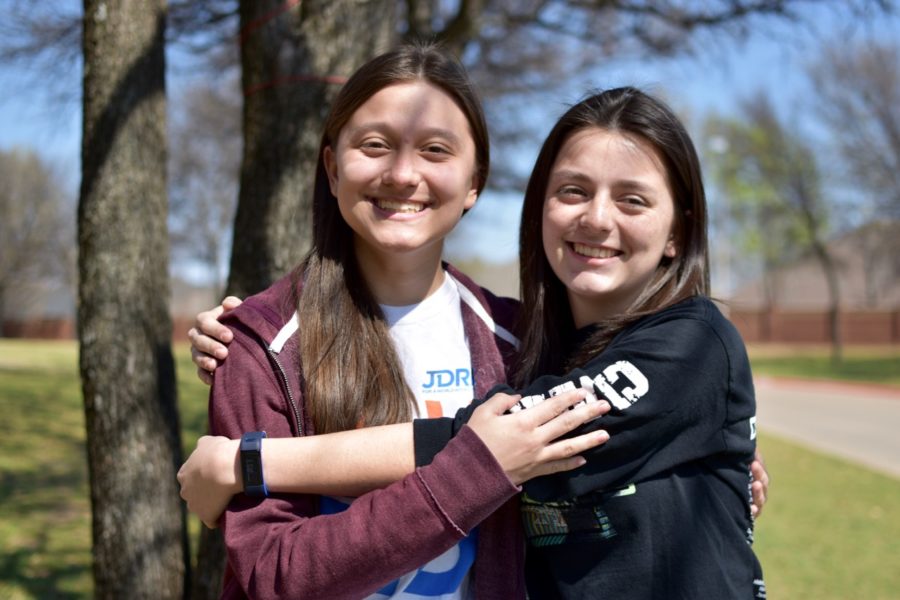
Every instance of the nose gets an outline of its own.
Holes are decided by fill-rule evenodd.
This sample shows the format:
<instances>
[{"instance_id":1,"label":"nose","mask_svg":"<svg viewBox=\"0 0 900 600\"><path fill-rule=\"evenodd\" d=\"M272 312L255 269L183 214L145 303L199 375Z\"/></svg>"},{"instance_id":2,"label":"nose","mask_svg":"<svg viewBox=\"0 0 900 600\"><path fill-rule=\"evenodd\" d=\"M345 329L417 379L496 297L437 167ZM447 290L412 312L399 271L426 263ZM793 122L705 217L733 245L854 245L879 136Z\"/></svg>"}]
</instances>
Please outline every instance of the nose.
<instances>
[{"instance_id":1,"label":"nose","mask_svg":"<svg viewBox=\"0 0 900 600\"><path fill-rule=\"evenodd\" d=\"M581 216L580 223L583 227L596 231L607 231L612 228L614 207L613 202L608 198L599 193L588 202L584 204L584 211Z\"/></svg>"},{"instance_id":2,"label":"nose","mask_svg":"<svg viewBox=\"0 0 900 600\"><path fill-rule=\"evenodd\" d=\"M415 157L408 152L398 152L392 157L382 178L383 182L387 185L401 188L419 185L420 175L416 166Z\"/></svg>"}]
</instances>

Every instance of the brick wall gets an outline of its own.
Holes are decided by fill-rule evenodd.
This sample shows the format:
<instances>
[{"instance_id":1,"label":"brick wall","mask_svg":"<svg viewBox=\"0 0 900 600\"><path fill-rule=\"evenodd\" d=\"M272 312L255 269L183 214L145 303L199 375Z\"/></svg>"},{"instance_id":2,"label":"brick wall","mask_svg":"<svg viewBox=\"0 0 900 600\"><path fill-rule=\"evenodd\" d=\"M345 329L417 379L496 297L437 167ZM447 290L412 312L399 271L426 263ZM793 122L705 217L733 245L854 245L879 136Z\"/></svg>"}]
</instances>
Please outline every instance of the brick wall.
<instances>
[{"instance_id":1,"label":"brick wall","mask_svg":"<svg viewBox=\"0 0 900 600\"><path fill-rule=\"evenodd\" d=\"M71 319L57 318L49 318L45 319L32 319L23 321L9 320L4 321L2 329L3 337L14 338L49 339L72 339L76 336L74 323Z\"/></svg>"},{"instance_id":2,"label":"brick wall","mask_svg":"<svg viewBox=\"0 0 900 600\"><path fill-rule=\"evenodd\" d=\"M811 311L773 311L769 313L763 311L731 310L729 316L747 343L828 343L830 339L828 316L825 312ZM852 311L842 312L840 316L841 335L844 343L851 344L900 344L900 310L893 311Z\"/></svg>"}]
</instances>

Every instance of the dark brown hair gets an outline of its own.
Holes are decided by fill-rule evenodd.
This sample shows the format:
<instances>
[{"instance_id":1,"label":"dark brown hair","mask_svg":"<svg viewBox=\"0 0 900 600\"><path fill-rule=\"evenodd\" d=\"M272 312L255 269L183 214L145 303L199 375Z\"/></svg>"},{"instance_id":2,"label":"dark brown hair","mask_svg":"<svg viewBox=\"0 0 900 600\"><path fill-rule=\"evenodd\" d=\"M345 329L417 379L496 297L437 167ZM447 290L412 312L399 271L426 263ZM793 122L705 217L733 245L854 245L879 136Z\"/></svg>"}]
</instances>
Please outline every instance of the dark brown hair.
<instances>
[{"instance_id":1,"label":"dark brown hair","mask_svg":"<svg viewBox=\"0 0 900 600\"><path fill-rule=\"evenodd\" d=\"M481 104L464 69L455 58L434 45L405 45L375 58L358 69L341 89L324 124L315 179L313 203L313 247L299 270L304 280L298 311L300 324L300 357L305 383L305 401L316 432L323 433L410 420L414 409L414 397L406 383L381 310L359 268L354 251L354 234L339 212L337 200L331 192L323 157L325 148L335 146L341 130L360 106L381 89L402 82L424 81L439 88L452 98L467 118L475 144L477 185L480 193L488 176L489 156L488 134Z\"/></svg>"},{"instance_id":2,"label":"dark brown hair","mask_svg":"<svg viewBox=\"0 0 900 600\"><path fill-rule=\"evenodd\" d=\"M615 335L631 322L695 295L707 295L709 290L708 249L706 227L706 203L699 160L693 144L682 123L664 103L632 87L622 87L594 94L570 108L558 121L543 144L526 190L520 230L520 282L523 305L518 332L523 344L513 372L513 383L520 387L540 374L558 373L587 359L603 349ZM598 128L645 141L653 147L662 160L675 204L674 234L678 250L674 258L663 258L653 279L625 313L599 323L594 333L574 351L569 347L574 331L574 323L565 287L552 271L543 248L541 229L544 202L551 170L563 145L576 132L587 128Z\"/></svg>"}]
</instances>

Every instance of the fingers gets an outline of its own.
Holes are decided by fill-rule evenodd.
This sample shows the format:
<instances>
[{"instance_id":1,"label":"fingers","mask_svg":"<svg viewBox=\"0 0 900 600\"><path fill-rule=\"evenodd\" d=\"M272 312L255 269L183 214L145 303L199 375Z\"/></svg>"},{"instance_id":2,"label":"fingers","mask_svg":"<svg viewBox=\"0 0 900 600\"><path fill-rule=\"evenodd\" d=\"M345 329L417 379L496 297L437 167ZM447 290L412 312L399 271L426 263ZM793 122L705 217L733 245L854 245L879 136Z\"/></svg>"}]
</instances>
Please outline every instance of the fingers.
<instances>
[{"instance_id":1,"label":"fingers","mask_svg":"<svg viewBox=\"0 0 900 600\"><path fill-rule=\"evenodd\" d=\"M534 421L535 425L541 425L546 423L564 413L570 408L584 401L587 396L587 392L583 389L579 388L574 390L568 391L548 398L522 412Z\"/></svg>"},{"instance_id":2,"label":"fingers","mask_svg":"<svg viewBox=\"0 0 900 600\"><path fill-rule=\"evenodd\" d=\"M193 348L208 355L213 356L219 359L225 359L228 353L225 344L229 343L233 338L233 334L229 328L215 320L215 326L205 321L201 325L202 329L192 328L188 331L188 337L190 340Z\"/></svg>"},{"instance_id":3,"label":"fingers","mask_svg":"<svg viewBox=\"0 0 900 600\"><path fill-rule=\"evenodd\" d=\"M565 458L547 462L542 464L535 468L532 475L535 477L561 472L573 470L582 466L586 463L586 459L580 456Z\"/></svg>"},{"instance_id":4,"label":"fingers","mask_svg":"<svg viewBox=\"0 0 900 600\"><path fill-rule=\"evenodd\" d=\"M544 451L541 460L543 461L531 472L530 477L534 477L573 470L582 466L588 461L579 454L606 443L609 439L609 433L603 430L598 430L579 436L567 439L548 445Z\"/></svg>"},{"instance_id":5,"label":"fingers","mask_svg":"<svg viewBox=\"0 0 900 600\"><path fill-rule=\"evenodd\" d=\"M238 440L231 440L225 437L203 435L197 441L196 446L178 472L177 479L180 485L180 495L185 501L190 512L195 513L208 528L215 528L220 517L234 493L235 486L233 481Z\"/></svg>"},{"instance_id":6,"label":"fingers","mask_svg":"<svg viewBox=\"0 0 900 600\"><path fill-rule=\"evenodd\" d=\"M511 395L503 393L497 393L483 403L476 411L484 409L495 415L502 415L511 409L518 402L521 397L520 395Z\"/></svg>"},{"instance_id":7,"label":"fingers","mask_svg":"<svg viewBox=\"0 0 900 600\"><path fill-rule=\"evenodd\" d=\"M606 443L609 439L609 434L604 430L597 430L578 436L561 440L549 445L545 451L545 455L549 460L554 461L575 457L579 454Z\"/></svg>"},{"instance_id":8,"label":"fingers","mask_svg":"<svg viewBox=\"0 0 900 600\"><path fill-rule=\"evenodd\" d=\"M212 378L213 374L206 370L199 367L197 367L197 379L198 379L207 385L212 385Z\"/></svg>"},{"instance_id":9,"label":"fingers","mask_svg":"<svg viewBox=\"0 0 900 600\"><path fill-rule=\"evenodd\" d=\"M751 496L752 498L751 513L755 519L760 515L767 500L769 480L768 472L767 472L759 454L757 454L757 459L751 463L751 472L753 479L751 486Z\"/></svg>"},{"instance_id":10,"label":"fingers","mask_svg":"<svg viewBox=\"0 0 900 600\"><path fill-rule=\"evenodd\" d=\"M611 407L605 399L581 404L577 404L569 410L564 409L560 414L541 426L542 431L546 440L555 440L574 430L578 427L608 412Z\"/></svg>"},{"instance_id":11,"label":"fingers","mask_svg":"<svg viewBox=\"0 0 900 600\"><path fill-rule=\"evenodd\" d=\"M193 362L201 369L210 373L214 372L218 365L218 361L213 357L206 353L192 346L191 351L191 357Z\"/></svg>"},{"instance_id":12,"label":"fingers","mask_svg":"<svg viewBox=\"0 0 900 600\"><path fill-rule=\"evenodd\" d=\"M211 374L202 368L198 367L196 371L198 377L202 382L208 386L211 386L213 382L213 378Z\"/></svg>"},{"instance_id":13,"label":"fingers","mask_svg":"<svg viewBox=\"0 0 900 600\"><path fill-rule=\"evenodd\" d=\"M761 482L755 480L751 485L752 504L751 505L751 513L754 518L758 517L762 511L767 499L765 489Z\"/></svg>"},{"instance_id":14,"label":"fingers","mask_svg":"<svg viewBox=\"0 0 900 600\"><path fill-rule=\"evenodd\" d=\"M592 396L588 401L588 392L583 389L576 389L548 398L537 405L522 412L530 418L535 420L531 422L542 431L544 440L550 441L560 437L589 421L606 413L611 409L608 402L602 399L597 400Z\"/></svg>"},{"instance_id":15,"label":"fingers","mask_svg":"<svg viewBox=\"0 0 900 600\"><path fill-rule=\"evenodd\" d=\"M236 308L242 304L242 300L240 298L233 296L228 296L222 300L221 306L224 310L226 312L235 308Z\"/></svg>"}]
</instances>

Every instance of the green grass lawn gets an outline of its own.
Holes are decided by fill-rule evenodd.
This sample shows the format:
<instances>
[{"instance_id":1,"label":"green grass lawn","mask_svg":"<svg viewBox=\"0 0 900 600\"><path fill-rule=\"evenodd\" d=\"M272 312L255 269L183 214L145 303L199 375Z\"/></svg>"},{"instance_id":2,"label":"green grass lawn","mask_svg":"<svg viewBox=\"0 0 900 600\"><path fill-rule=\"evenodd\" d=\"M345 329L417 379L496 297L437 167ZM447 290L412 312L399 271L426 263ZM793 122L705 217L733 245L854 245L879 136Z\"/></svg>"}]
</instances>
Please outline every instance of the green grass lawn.
<instances>
[{"instance_id":1,"label":"green grass lawn","mask_svg":"<svg viewBox=\"0 0 900 600\"><path fill-rule=\"evenodd\" d=\"M77 350L74 342L43 342L0 340L0 412L4 421L0 447L0 599L51 598L90 598L92 589L90 569L90 523L83 415L77 371ZM771 598L784 599L896 598L900 587L900 481L800 448L761 432L761 443L773 481L771 500L758 524L755 548L762 561ZM189 450L206 423L206 391L193 374L186 346L176 348L184 444ZM852 372L897 371L898 351L862 357ZM779 353L775 362L786 363L789 353ZM808 377L813 373L794 371L786 374ZM191 519L194 540L199 524ZM875 369L861 364L871 360ZM896 383L883 376L881 383Z\"/></svg>"},{"instance_id":2,"label":"green grass lawn","mask_svg":"<svg viewBox=\"0 0 900 600\"><path fill-rule=\"evenodd\" d=\"M837 365L831 360L828 347L818 346L792 347L779 346L752 346L748 348L755 375L762 375L800 377L814 379L832 379L900 386L900 346L871 348L865 347L852 347L845 349L842 359Z\"/></svg>"},{"instance_id":3,"label":"green grass lawn","mask_svg":"<svg viewBox=\"0 0 900 600\"><path fill-rule=\"evenodd\" d=\"M49 342L0 339L0 413L3 423L0 443L0 599L9 600L32 598L90 598L92 589L90 554L91 534L84 419L77 365L77 347L75 342ZM206 423L206 389L193 374L187 346L176 348L179 396L185 448L190 450ZM193 516L189 523L194 541L201 525Z\"/></svg>"}]
</instances>

